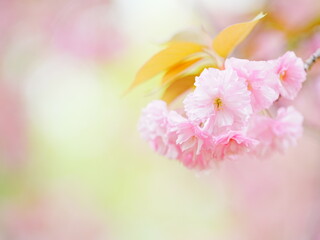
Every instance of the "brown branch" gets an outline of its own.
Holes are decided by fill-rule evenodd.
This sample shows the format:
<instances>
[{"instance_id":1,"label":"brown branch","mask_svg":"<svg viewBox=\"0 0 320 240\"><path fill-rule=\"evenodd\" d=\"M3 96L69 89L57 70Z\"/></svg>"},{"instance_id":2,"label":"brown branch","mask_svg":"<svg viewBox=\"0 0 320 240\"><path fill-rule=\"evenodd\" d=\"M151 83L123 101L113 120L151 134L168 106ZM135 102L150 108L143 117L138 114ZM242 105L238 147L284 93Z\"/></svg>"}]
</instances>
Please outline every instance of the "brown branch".
<instances>
[{"instance_id":1,"label":"brown branch","mask_svg":"<svg viewBox=\"0 0 320 240\"><path fill-rule=\"evenodd\" d=\"M304 68L306 72L307 71L310 70L313 65L320 57L320 48L318 48L305 62Z\"/></svg>"}]
</instances>

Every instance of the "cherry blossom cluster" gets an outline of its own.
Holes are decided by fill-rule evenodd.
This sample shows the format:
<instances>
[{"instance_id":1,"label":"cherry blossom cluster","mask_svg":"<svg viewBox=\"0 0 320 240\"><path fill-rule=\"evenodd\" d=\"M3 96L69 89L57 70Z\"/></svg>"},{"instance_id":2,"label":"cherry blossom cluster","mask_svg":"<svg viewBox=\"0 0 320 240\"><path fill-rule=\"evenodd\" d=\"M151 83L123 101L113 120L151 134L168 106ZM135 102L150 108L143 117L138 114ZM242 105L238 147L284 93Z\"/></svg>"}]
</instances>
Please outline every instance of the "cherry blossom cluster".
<instances>
[{"instance_id":1,"label":"cherry blossom cluster","mask_svg":"<svg viewBox=\"0 0 320 240\"><path fill-rule=\"evenodd\" d=\"M260 157L264 157L275 151L282 152L287 148L296 144L297 140L302 134L302 127L303 117L293 106L279 107L275 103L281 98L292 100L296 97L306 78L303 61L292 52L288 52L276 60L262 61L251 61L243 59L232 58L225 60L224 69L209 68L204 70L195 80L195 90L187 95L183 102L184 110L169 110L167 105L164 101L158 100L153 101L143 110L139 125L139 129L142 136L156 152L171 159L177 159L189 168L206 169L216 162L227 159L232 159L241 155L248 154Z\"/></svg>"}]
</instances>

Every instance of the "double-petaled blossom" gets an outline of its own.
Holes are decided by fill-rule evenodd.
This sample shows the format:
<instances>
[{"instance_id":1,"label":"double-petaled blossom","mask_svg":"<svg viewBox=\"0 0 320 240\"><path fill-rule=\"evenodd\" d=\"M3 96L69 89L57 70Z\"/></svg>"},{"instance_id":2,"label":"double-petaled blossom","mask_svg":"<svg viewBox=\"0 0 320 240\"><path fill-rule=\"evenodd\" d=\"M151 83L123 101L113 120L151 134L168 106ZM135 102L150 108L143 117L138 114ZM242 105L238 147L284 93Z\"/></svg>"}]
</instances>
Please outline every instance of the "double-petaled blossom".
<instances>
[{"instance_id":1,"label":"double-petaled blossom","mask_svg":"<svg viewBox=\"0 0 320 240\"><path fill-rule=\"evenodd\" d=\"M218 136L215 140L215 150L213 155L215 159L220 160L227 158L231 159L243 154L246 153L250 152L258 143L258 141L254 139L249 137L245 134L241 132L229 131L224 135Z\"/></svg>"},{"instance_id":2,"label":"double-petaled blossom","mask_svg":"<svg viewBox=\"0 0 320 240\"><path fill-rule=\"evenodd\" d=\"M252 118L252 122L249 131L249 135L254 138L259 140L259 145L255 149L255 153L259 156L265 156L269 154L274 151L282 152L289 147L296 145L298 138L302 135L303 129L302 127L303 117L300 113L291 106L287 108L279 108L277 112L277 116L273 118L266 116L259 115Z\"/></svg>"},{"instance_id":3,"label":"double-petaled blossom","mask_svg":"<svg viewBox=\"0 0 320 240\"><path fill-rule=\"evenodd\" d=\"M158 100L150 102L147 107L143 109L139 124L139 130L143 139L147 141L150 145L154 151L169 158L174 159L178 157L180 151L176 144L176 138L170 130L168 119L169 112L167 106L165 102Z\"/></svg>"},{"instance_id":4,"label":"double-petaled blossom","mask_svg":"<svg viewBox=\"0 0 320 240\"><path fill-rule=\"evenodd\" d=\"M210 118L214 119L213 124L218 128L228 126L242 126L249 119L252 109L250 102L250 93L247 89L247 87L243 79L239 78L236 72L230 69L226 70L220 70L213 68L203 70L200 76L196 78L195 83L196 88L195 88L194 92L187 96L184 102L187 116L193 120L204 122Z\"/></svg>"},{"instance_id":5,"label":"double-petaled blossom","mask_svg":"<svg viewBox=\"0 0 320 240\"><path fill-rule=\"evenodd\" d=\"M248 90L251 92L251 102L253 110L257 112L270 107L275 100L279 97L279 93L275 88L277 84L277 76L274 72L270 71L271 64L265 61L251 61L244 59L231 58L226 60L225 65L225 69L232 69L236 71L238 76L246 82Z\"/></svg>"},{"instance_id":6,"label":"double-petaled blossom","mask_svg":"<svg viewBox=\"0 0 320 240\"><path fill-rule=\"evenodd\" d=\"M169 109L165 102L159 100L151 102L143 111L139 126L142 137L149 142L153 149L160 154L179 161L189 168L207 169L215 162L227 159L232 159L244 154L249 154L261 157L275 151L282 152L287 148L296 144L298 139L302 134L302 126L303 118L301 114L292 107L278 109L275 118L265 114L268 110L274 103L280 97L292 99L297 95L305 78L302 60L297 57L293 53L289 52L278 59L269 61L254 61L232 58L226 60L224 70L212 68L205 69L195 81L195 89L183 101L185 112L177 112Z\"/></svg>"},{"instance_id":7,"label":"double-petaled blossom","mask_svg":"<svg viewBox=\"0 0 320 240\"><path fill-rule=\"evenodd\" d=\"M302 125L303 121L303 117L298 111L294 109L295 108L291 106L287 108L282 108L278 109L276 118L273 122L272 127L272 131L276 137L274 139L273 143L272 148L279 151L284 151L287 147L293 146L297 144L297 139L302 136L303 130Z\"/></svg>"},{"instance_id":8,"label":"double-petaled blossom","mask_svg":"<svg viewBox=\"0 0 320 240\"><path fill-rule=\"evenodd\" d=\"M302 86L302 84L306 78L306 73L304 69L304 65L303 61L299 58L292 52L287 52L282 56L275 60L269 62L274 64L274 70L280 79L279 84L279 92L282 97L292 100L296 97Z\"/></svg>"},{"instance_id":9,"label":"double-petaled blossom","mask_svg":"<svg viewBox=\"0 0 320 240\"><path fill-rule=\"evenodd\" d=\"M190 168L204 169L208 167L212 158L213 136L196 122L190 120L183 117L176 112L172 111L169 115L169 120L171 128L170 133L176 136L176 143L181 150L181 154L176 158L180 161L186 166Z\"/></svg>"}]
</instances>

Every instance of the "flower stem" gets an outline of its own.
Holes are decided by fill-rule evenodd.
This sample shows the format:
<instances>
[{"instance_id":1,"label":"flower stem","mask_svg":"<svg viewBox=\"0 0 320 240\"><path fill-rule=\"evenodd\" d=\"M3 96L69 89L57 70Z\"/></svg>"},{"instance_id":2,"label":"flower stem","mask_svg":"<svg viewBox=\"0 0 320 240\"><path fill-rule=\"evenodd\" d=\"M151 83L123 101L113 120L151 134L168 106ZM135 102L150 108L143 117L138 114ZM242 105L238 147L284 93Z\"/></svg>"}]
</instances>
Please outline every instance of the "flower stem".
<instances>
[{"instance_id":1,"label":"flower stem","mask_svg":"<svg viewBox=\"0 0 320 240\"><path fill-rule=\"evenodd\" d=\"M320 48L318 48L305 62L304 68L306 72L307 71L310 70L313 65L320 57Z\"/></svg>"}]
</instances>

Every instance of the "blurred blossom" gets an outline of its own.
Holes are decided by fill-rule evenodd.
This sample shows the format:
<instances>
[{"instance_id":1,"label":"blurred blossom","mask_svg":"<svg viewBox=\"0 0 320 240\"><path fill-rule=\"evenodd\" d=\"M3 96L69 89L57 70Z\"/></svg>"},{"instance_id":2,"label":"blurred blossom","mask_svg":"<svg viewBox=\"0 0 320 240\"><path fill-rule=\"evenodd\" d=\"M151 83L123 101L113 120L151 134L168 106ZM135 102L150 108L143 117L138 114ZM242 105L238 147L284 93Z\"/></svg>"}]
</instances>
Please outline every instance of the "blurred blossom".
<instances>
[{"instance_id":1,"label":"blurred blossom","mask_svg":"<svg viewBox=\"0 0 320 240\"><path fill-rule=\"evenodd\" d=\"M25 111L22 98L19 90L15 88L7 82L0 82L0 149L2 161L1 165L8 167L19 167L27 158L27 127Z\"/></svg>"},{"instance_id":2,"label":"blurred blossom","mask_svg":"<svg viewBox=\"0 0 320 240\"><path fill-rule=\"evenodd\" d=\"M60 192L62 193L47 194L40 196L34 198L28 202L21 203L17 202L6 205L2 212L1 217L3 231L2 235L5 239L18 240L101 240L105 240L109 239L105 223L100 214L90 209L90 207L83 203L83 199L66 192Z\"/></svg>"},{"instance_id":3,"label":"blurred blossom","mask_svg":"<svg viewBox=\"0 0 320 240\"><path fill-rule=\"evenodd\" d=\"M299 147L290 150L286 156L276 156L267 160L247 159L242 159L237 162L226 162L224 170L225 174L225 181L229 183L233 190L232 198L230 200L239 225L242 226L241 240L278 240L313 239L320 226L320 189L319 191L320 178L318 170L320 166L320 151L318 147L318 139L308 135L299 140Z\"/></svg>"},{"instance_id":4,"label":"blurred blossom","mask_svg":"<svg viewBox=\"0 0 320 240\"><path fill-rule=\"evenodd\" d=\"M116 13L110 0L78 0L56 1L46 0L38 2L29 1L5 0L0 2L0 31L1 35L0 46L3 50L10 51L6 46L11 43L12 40L16 41L21 38L27 38L31 36L37 36L41 42L47 45L47 50L51 43L58 49L79 58L93 60L106 60L111 59L121 52L124 45L124 38L117 24L118 24Z\"/></svg>"},{"instance_id":5,"label":"blurred blossom","mask_svg":"<svg viewBox=\"0 0 320 240\"><path fill-rule=\"evenodd\" d=\"M267 60L271 59L276 58L282 55L286 48L287 40L284 33L280 31L273 29L267 29L260 26L254 30L250 38L245 41L243 46L238 53L244 57L247 57L253 60Z\"/></svg>"},{"instance_id":6,"label":"blurred blossom","mask_svg":"<svg viewBox=\"0 0 320 240\"><path fill-rule=\"evenodd\" d=\"M303 87L303 88L298 97L295 104L299 110L303 113L308 128L309 127L315 127L320 133L320 121L319 123L320 115L320 86L319 82L320 76L318 77L313 79L309 79Z\"/></svg>"},{"instance_id":7,"label":"blurred blossom","mask_svg":"<svg viewBox=\"0 0 320 240\"><path fill-rule=\"evenodd\" d=\"M313 33L304 37L302 42L297 50L301 56L301 57L306 58L307 58L319 48L320 48L320 32L317 32L317 31Z\"/></svg>"},{"instance_id":8,"label":"blurred blossom","mask_svg":"<svg viewBox=\"0 0 320 240\"><path fill-rule=\"evenodd\" d=\"M52 38L53 44L60 49L72 55L86 59L103 60L107 60L116 56L122 49L124 45L124 39L117 27L116 17L111 2L108 0L99 0L93 1L83 0L79 1L73 0L66 1L68 2L63 1L59 8L51 15L52 17L48 23L49 37Z\"/></svg>"},{"instance_id":9,"label":"blurred blossom","mask_svg":"<svg viewBox=\"0 0 320 240\"><path fill-rule=\"evenodd\" d=\"M17 23L20 17L19 11L17 11L17 2L14 0L3 0L1 1L0 2L0 36L1 34L0 43L0 53L2 54L3 50L6 50L5 47L10 41L11 39L11 34L14 30L13 26Z\"/></svg>"},{"instance_id":10,"label":"blurred blossom","mask_svg":"<svg viewBox=\"0 0 320 240\"><path fill-rule=\"evenodd\" d=\"M305 27L317 18L319 14L320 8L320 2L317 0L272 0L268 2L269 8L268 12L272 12L275 18L286 28L294 31L301 28Z\"/></svg>"}]
</instances>

